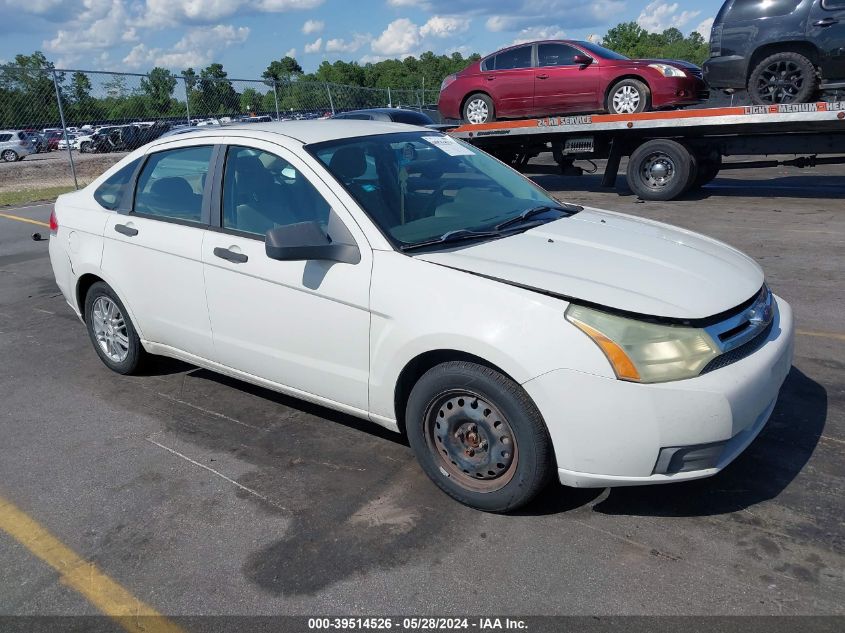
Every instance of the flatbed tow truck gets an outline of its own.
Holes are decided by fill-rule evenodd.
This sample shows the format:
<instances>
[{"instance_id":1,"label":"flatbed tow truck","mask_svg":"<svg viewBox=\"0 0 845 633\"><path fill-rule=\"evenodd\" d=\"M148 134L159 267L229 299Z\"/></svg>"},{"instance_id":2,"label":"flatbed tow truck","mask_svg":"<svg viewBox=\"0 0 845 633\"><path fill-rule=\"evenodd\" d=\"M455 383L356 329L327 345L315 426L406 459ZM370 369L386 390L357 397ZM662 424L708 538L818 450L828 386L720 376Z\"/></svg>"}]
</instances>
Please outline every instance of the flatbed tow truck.
<instances>
[{"instance_id":1,"label":"flatbed tow truck","mask_svg":"<svg viewBox=\"0 0 845 633\"><path fill-rule=\"evenodd\" d=\"M542 153L551 152L565 175L576 175L584 172L572 163L577 160L607 159L602 186L614 187L622 158L628 156L627 181L632 191L643 200L674 200L689 190L705 186L723 170L774 167L784 165L803 168L827 164L845 164L845 102L820 102L816 103L688 109L624 115L597 114L546 117L537 119L505 120L484 124L463 124L446 130L448 134L471 143L519 169L524 169L530 159ZM763 157L783 154L797 157L788 161L764 160L725 162L724 157L739 156Z\"/></svg>"}]
</instances>

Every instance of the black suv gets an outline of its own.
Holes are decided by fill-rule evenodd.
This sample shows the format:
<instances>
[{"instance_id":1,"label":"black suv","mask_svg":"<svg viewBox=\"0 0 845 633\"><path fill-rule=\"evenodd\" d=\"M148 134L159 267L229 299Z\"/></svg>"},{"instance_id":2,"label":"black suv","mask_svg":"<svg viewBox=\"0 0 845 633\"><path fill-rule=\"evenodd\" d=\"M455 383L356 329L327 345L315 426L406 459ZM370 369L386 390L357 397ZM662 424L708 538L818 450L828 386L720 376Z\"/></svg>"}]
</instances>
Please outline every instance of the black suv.
<instances>
[{"instance_id":1,"label":"black suv","mask_svg":"<svg viewBox=\"0 0 845 633\"><path fill-rule=\"evenodd\" d=\"M726 0L715 20L710 39L711 57L704 65L705 78L712 88L731 89L747 89L753 102L758 104L799 103L813 101L820 91L840 91L845 89L845 0Z\"/></svg>"}]
</instances>

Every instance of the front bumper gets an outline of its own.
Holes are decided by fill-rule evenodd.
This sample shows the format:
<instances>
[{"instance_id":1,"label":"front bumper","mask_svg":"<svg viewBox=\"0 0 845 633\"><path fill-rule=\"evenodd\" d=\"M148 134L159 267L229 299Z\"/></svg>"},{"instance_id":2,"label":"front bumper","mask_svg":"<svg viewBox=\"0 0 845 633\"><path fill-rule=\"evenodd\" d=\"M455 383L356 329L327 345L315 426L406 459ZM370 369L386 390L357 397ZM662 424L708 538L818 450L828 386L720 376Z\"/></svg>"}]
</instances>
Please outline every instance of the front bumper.
<instances>
[{"instance_id":1,"label":"front bumper","mask_svg":"<svg viewBox=\"0 0 845 633\"><path fill-rule=\"evenodd\" d=\"M790 370L793 351L793 320L791 308L784 300L775 297L778 308L772 328L764 344L753 354L730 365L693 379L657 384L637 384L570 370L557 370L529 381L523 385L544 416L552 439L558 465L559 479L563 484L578 487L622 486L682 481L714 475L736 458L761 431L774 408L780 388ZM664 474L659 462L666 449L718 444L720 451L709 468Z\"/></svg>"},{"instance_id":2,"label":"front bumper","mask_svg":"<svg viewBox=\"0 0 845 633\"><path fill-rule=\"evenodd\" d=\"M652 107L658 108L682 105L693 105L709 99L709 89L703 80L691 75L683 78L663 78L659 81L652 83Z\"/></svg>"}]
</instances>

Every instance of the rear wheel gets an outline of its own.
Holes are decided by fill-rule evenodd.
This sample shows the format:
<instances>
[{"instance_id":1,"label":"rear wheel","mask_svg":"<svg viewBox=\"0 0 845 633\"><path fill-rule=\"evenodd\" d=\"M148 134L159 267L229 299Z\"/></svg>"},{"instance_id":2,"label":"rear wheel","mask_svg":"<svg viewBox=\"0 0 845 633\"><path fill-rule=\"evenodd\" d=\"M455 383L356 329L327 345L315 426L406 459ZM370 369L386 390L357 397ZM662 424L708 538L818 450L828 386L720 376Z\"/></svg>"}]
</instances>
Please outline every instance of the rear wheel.
<instances>
[{"instance_id":1,"label":"rear wheel","mask_svg":"<svg viewBox=\"0 0 845 633\"><path fill-rule=\"evenodd\" d=\"M692 189L701 188L713 181L718 175L721 169L722 163L721 155L715 158L711 157L699 158L698 163L697 171L692 185Z\"/></svg>"},{"instance_id":2,"label":"rear wheel","mask_svg":"<svg viewBox=\"0 0 845 633\"><path fill-rule=\"evenodd\" d=\"M634 79L624 79L612 87L608 94L606 105L607 111L612 114L632 114L646 111L651 108L651 94L647 85L641 81Z\"/></svg>"},{"instance_id":3,"label":"rear wheel","mask_svg":"<svg viewBox=\"0 0 845 633\"><path fill-rule=\"evenodd\" d=\"M463 115L464 120L472 124L480 124L492 122L495 118L494 106L492 100L488 95L481 93L477 93L472 95L464 102Z\"/></svg>"},{"instance_id":4,"label":"rear wheel","mask_svg":"<svg viewBox=\"0 0 845 633\"><path fill-rule=\"evenodd\" d=\"M462 503L485 511L504 512L518 508L532 499L547 484L553 469L551 443L541 415L524 389L513 381L495 370L473 363L460 361L441 364L426 372L413 388L406 407L406 423L409 442L424 471L443 491Z\"/></svg>"},{"instance_id":5,"label":"rear wheel","mask_svg":"<svg viewBox=\"0 0 845 633\"><path fill-rule=\"evenodd\" d=\"M680 196L691 186L696 173L695 159L689 150L681 143L670 140L653 140L645 143L635 150L630 157L627 170L627 180L630 188L638 197L644 200L665 201L672 200Z\"/></svg>"},{"instance_id":6,"label":"rear wheel","mask_svg":"<svg viewBox=\"0 0 845 633\"><path fill-rule=\"evenodd\" d=\"M764 105L807 102L813 99L818 88L818 77L814 65L805 57L797 53L785 52L771 55L758 64L751 74L748 87L750 96L755 104Z\"/></svg>"},{"instance_id":7,"label":"rear wheel","mask_svg":"<svg viewBox=\"0 0 845 633\"><path fill-rule=\"evenodd\" d=\"M89 335L96 352L104 364L113 371L122 374L134 373L140 365L145 354L138 335L127 314L125 307L109 285L104 282L97 282L91 286L86 296L84 316Z\"/></svg>"},{"instance_id":8,"label":"rear wheel","mask_svg":"<svg viewBox=\"0 0 845 633\"><path fill-rule=\"evenodd\" d=\"M14 150L8 149L3 151L0 155L5 162L14 162L18 160L18 154Z\"/></svg>"}]
</instances>

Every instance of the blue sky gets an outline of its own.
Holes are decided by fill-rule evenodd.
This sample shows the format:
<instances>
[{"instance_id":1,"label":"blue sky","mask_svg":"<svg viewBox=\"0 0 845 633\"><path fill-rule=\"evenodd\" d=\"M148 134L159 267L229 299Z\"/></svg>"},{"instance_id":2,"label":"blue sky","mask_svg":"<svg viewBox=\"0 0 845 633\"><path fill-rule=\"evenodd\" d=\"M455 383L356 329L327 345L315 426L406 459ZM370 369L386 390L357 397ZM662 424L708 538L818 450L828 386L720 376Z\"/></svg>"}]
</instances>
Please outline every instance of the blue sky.
<instances>
[{"instance_id":1,"label":"blue sky","mask_svg":"<svg viewBox=\"0 0 845 633\"><path fill-rule=\"evenodd\" d=\"M559 37L584 38L603 35L608 28L622 21L635 20L650 31L676 26L685 32L697 30L709 34L710 23L722 0L695 0L680 2L640 0L0 0L0 62L12 60L15 54L42 50L59 67L143 72L156 65L178 70L191 66L198 69L213 61L222 62L232 78L257 78L270 61L292 53L307 71L313 70L324 60L345 59L363 62L414 55L430 49L437 53L487 53L516 41Z\"/></svg>"}]
</instances>

